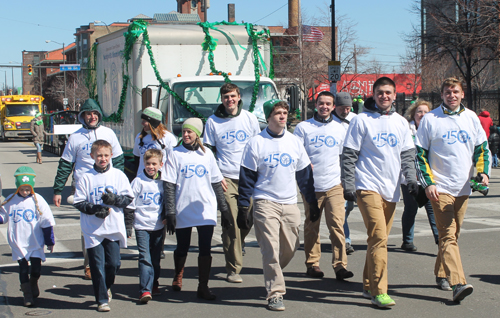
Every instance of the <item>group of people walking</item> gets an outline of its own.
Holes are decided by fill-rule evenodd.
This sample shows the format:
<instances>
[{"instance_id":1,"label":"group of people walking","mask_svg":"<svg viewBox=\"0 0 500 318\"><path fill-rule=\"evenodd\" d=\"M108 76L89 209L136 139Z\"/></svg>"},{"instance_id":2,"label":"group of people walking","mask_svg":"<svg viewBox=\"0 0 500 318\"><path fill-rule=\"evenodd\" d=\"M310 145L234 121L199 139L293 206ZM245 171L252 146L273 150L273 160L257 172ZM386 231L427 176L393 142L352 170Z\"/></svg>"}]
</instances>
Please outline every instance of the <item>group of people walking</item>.
<instances>
[{"instance_id":1,"label":"group of people walking","mask_svg":"<svg viewBox=\"0 0 500 318\"><path fill-rule=\"evenodd\" d=\"M74 205L81 213L82 240L99 312L110 311L111 289L120 266L120 249L125 247L134 230L139 252L139 302L146 303L159 293L160 264L165 236L175 234L178 243L173 255L175 272L172 285L174 291L182 291L184 268L191 241L192 228L196 227L198 235L198 297L208 300L216 298L208 286L212 263L211 242L217 220L217 210L221 211L222 238L228 283L242 283L244 240L253 225L261 252L268 310L285 311L283 296L287 293L283 271L299 246L300 211L297 205L297 184L302 196L305 209L304 240L306 275L317 278L325 276L318 264L321 256L320 219L324 213L332 247L332 265L337 281L353 278L354 273L348 270L347 254L352 252L345 230L347 216L355 201L361 212L368 234L362 295L378 307L394 306L396 302L388 295L387 242L402 187L405 210L403 216L403 249L414 252L413 229L418 206L425 206L438 249L435 267L436 282L442 290L453 290L452 300L459 302L472 293L473 287L466 282L457 242L470 193L469 178L474 164L482 184L487 185L492 162L486 137L475 114L460 104L464 94L460 81L450 77L442 85L443 103L433 110L430 102L418 101L408 110L408 121L394 111L393 104L396 96L395 83L387 77L381 77L373 85L374 96L364 102L364 111L357 116L350 112L353 98L347 93L320 92L313 118L298 124L293 134L287 131L288 103L274 98L263 105L268 126L261 131L257 118L243 108L239 87L225 83L220 90L222 103L204 125L199 118L190 118L183 123L180 143L165 127L161 111L149 106L141 114L143 129L136 138L133 152L136 157L137 176L130 185L123 171L123 153L112 130L101 125L102 114L96 102L90 99L83 104L79 117L83 127L72 135L60 160L54 187L54 204L60 206L62 190L72 170L76 181ZM28 167L22 167L15 172L17 191L7 198L0 209L0 223L9 222L9 241L13 250L13 259L20 263L20 278L26 306L31 306L39 293L36 283L40 275L40 263L44 260L43 245L54 248L53 232L54 220L45 200L34 192L34 171ZM29 278L28 260L32 264Z\"/></svg>"}]
</instances>

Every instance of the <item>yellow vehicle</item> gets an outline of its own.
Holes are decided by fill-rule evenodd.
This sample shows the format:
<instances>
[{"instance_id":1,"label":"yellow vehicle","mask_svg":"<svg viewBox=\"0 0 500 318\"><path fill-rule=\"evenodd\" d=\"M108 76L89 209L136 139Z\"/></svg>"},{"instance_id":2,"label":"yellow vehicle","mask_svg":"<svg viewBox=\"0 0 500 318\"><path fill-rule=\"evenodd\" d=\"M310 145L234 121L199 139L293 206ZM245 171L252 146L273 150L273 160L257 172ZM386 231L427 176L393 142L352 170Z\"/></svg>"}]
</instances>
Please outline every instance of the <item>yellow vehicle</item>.
<instances>
[{"instance_id":1,"label":"yellow vehicle","mask_svg":"<svg viewBox=\"0 0 500 318\"><path fill-rule=\"evenodd\" d=\"M42 102L44 98L38 95L9 95L0 97L0 113L1 135L3 142L9 138L28 138L32 137L30 129L30 123L36 113L38 112L42 113Z\"/></svg>"}]
</instances>

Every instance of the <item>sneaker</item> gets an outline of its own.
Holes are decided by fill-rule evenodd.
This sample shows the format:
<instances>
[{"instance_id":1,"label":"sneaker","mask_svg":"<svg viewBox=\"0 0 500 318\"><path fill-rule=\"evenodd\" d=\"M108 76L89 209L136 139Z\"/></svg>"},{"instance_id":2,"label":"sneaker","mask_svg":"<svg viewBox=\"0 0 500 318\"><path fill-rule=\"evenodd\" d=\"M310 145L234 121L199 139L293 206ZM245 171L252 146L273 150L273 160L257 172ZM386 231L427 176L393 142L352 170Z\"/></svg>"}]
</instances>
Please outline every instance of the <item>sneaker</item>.
<instances>
[{"instance_id":1,"label":"sneaker","mask_svg":"<svg viewBox=\"0 0 500 318\"><path fill-rule=\"evenodd\" d=\"M86 266L84 270L84 279L87 280L91 280L92 278L91 279L91 274L90 267L88 266Z\"/></svg>"},{"instance_id":2,"label":"sneaker","mask_svg":"<svg viewBox=\"0 0 500 318\"><path fill-rule=\"evenodd\" d=\"M354 249L350 243L346 243L345 247L346 249L346 253L347 255L351 255L355 250Z\"/></svg>"},{"instance_id":3,"label":"sneaker","mask_svg":"<svg viewBox=\"0 0 500 318\"><path fill-rule=\"evenodd\" d=\"M151 294L154 296L162 295L161 294L161 292L158 286L153 286Z\"/></svg>"},{"instance_id":4,"label":"sneaker","mask_svg":"<svg viewBox=\"0 0 500 318\"><path fill-rule=\"evenodd\" d=\"M454 286L453 295L453 301L458 303L473 292L473 286L470 284L458 284Z\"/></svg>"},{"instance_id":5,"label":"sneaker","mask_svg":"<svg viewBox=\"0 0 500 318\"><path fill-rule=\"evenodd\" d=\"M144 304L147 304L152 298L151 293L149 292L144 292L140 297L140 302Z\"/></svg>"},{"instance_id":6,"label":"sneaker","mask_svg":"<svg viewBox=\"0 0 500 318\"><path fill-rule=\"evenodd\" d=\"M102 303L104 304L99 304L98 307L98 311L101 312L108 312L110 311L110 307L108 303Z\"/></svg>"},{"instance_id":7,"label":"sneaker","mask_svg":"<svg viewBox=\"0 0 500 318\"><path fill-rule=\"evenodd\" d=\"M285 309L285 307L283 303L283 298L280 294L279 296L274 296L268 300L268 309L274 311L284 311Z\"/></svg>"},{"instance_id":8,"label":"sneaker","mask_svg":"<svg viewBox=\"0 0 500 318\"><path fill-rule=\"evenodd\" d=\"M352 272L345 269L346 268L341 268L340 270L336 272L336 279L340 281L344 281L345 279L352 278L354 276Z\"/></svg>"},{"instance_id":9,"label":"sneaker","mask_svg":"<svg viewBox=\"0 0 500 318\"><path fill-rule=\"evenodd\" d=\"M363 293L362 294L363 298L370 299L372 298L371 293L369 290L363 290Z\"/></svg>"},{"instance_id":10,"label":"sneaker","mask_svg":"<svg viewBox=\"0 0 500 318\"><path fill-rule=\"evenodd\" d=\"M108 302L111 302L112 298L112 294L110 289L107 290L108 298Z\"/></svg>"},{"instance_id":11,"label":"sneaker","mask_svg":"<svg viewBox=\"0 0 500 318\"><path fill-rule=\"evenodd\" d=\"M402 249L409 252L415 252L417 251L417 247L412 243L414 242L409 242L411 243L404 243L401 245L401 249Z\"/></svg>"},{"instance_id":12,"label":"sneaker","mask_svg":"<svg viewBox=\"0 0 500 318\"><path fill-rule=\"evenodd\" d=\"M227 282L232 283L242 283L243 281L240 275L234 272L232 272L227 274L227 279L226 277Z\"/></svg>"},{"instance_id":13,"label":"sneaker","mask_svg":"<svg viewBox=\"0 0 500 318\"><path fill-rule=\"evenodd\" d=\"M308 268L307 267L306 275L315 278L320 278L324 277L324 272L322 271L321 270L319 266L312 266Z\"/></svg>"},{"instance_id":14,"label":"sneaker","mask_svg":"<svg viewBox=\"0 0 500 318\"><path fill-rule=\"evenodd\" d=\"M388 294L384 293L386 294L380 294L376 296L373 296L371 299L372 304L382 308L384 307L393 306L395 305L395 301L390 298Z\"/></svg>"},{"instance_id":15,"label":"sneaker","mask_svg":"<svg viewBox=\"0 0 500 318\"><path fill-rule=\"evenodd\" d=\"M446 278L436 277L436 282L438 287L443 290L447 291L451 291L452 289L449 284L449 283Z\"/></svg>"}]
</instances>

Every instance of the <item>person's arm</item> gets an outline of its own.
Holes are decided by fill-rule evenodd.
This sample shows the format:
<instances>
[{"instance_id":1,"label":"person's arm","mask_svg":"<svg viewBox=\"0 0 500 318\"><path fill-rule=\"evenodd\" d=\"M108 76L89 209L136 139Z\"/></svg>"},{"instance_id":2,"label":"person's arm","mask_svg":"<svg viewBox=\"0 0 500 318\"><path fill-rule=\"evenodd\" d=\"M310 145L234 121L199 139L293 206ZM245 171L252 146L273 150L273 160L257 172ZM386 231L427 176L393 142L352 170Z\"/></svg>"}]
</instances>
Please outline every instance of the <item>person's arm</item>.
<instances>
[{"instance_id":1,"label":"person's arm","mask_svg":"<svg viewBox=\"0 0 500 318\"><path fill-rule=\"evenodd\" d=\"M170 182L165 181L163 182L164 192L164 213L165 213L164 217L166 221L167 233L171 235L174 234L176 226L176 197L175 193L176 185Z\"/></svg>"},{"instance_id":2,"label":"person's arm","mask_svg":"<svg viewBox=\"0 0 500 318\"><path fill-rule=\"evenodd\" d=\"M303 194L305 198L307 203L312 204L317 203L317 200L315 192L313 174L312 167L312 163L303 169L295 172L297 182L301 193Z\"/></svg>"},{"instance_id":3,"label":"person's arm","mask_svg":"<svg viewBox=\"0 0 500 318\"><path fill-rule=\"evenodd\" d=\"M214 191L216 197L218 208L218 209L221 213L221 224L223 228L228 229L232 227L233 225L232 216L227 202L224 195L224 191L221 182L215 182L217 183L212 183L212 187Z\"/></svg>"},{"instance_id":4,"label":"person's arm","mask_svg":"<svg viewBox=\"0 0 500 318\"><path fill-rule=\"evenodd\" d=\"M239 179L238 196L238 206L250 207L250 200L252 196L254 189L256 183L258 178L258 171L253 171L245 167L241 166L240 171Z\"/></svg>"},{"instance_id":5,"label":"person's arm","mask_svg":"<svg viewBox=\"0 0 500 318\"><path fill-rule=\"evenodd\" d=\"M106 192L102 194L101 198L104 204L111 205L120 208L124 208L128 206L133 200L133 197L132 197L128 195L120 195L112 193L109 189L106 189Z\"/></svg>"},{"instance_id":6,"label":"person's arm","mask_svg":"<svg viewBox=\"0 0 500 318\"><path fill-rule=\"evenodd\" d=\"M125 168L125 161L124 154L122 154L114 158L112 158L112 163L113 167L122 171L123 172Z\"/></svg>"},{"instance_id":7,"label":"person's arm","mask_svg":"<svg viewBox=\"0 0 500 318\"><path fill-rule=\"evenodd\" d=\"M401 171L407 181L408 189L411 194L415 196L418 194L418 184L416 178L416 172L415 167L416 163L415 152L415 148L412 148L401 152Z\"/></svg>"},{"instance_id":8,"label":"person's arm","mask_svg":"<svg viewBox=\"0 0 500 318\"><path fill-rule=\"evenodd\" d=\"M346 147L344 147L342 152L341 161L341 176L342 184L344 192L344 198L349 201L357 201L356 195L355 178L355 167L358 160L359 155L359 151Z\"/></svg>"},{"instance_id":9,"label":"person's arm","mask_svg":"<svg viewBox=\"0 0 500 318\"><path fill-rule=\"evenodd\" d=\"M30 131L34 138L35 137L37 136L37 135L34 128L35 124L35 123L33 119L30 123Z\"/></svg>"},{"instance_id":10,"label":"person's arm","mask_svg":"<svg viewBox=\"0 0 500 318\"><path fill-rule=\"evenodd\" d=\"M129 238L132 236L133 225L135 217L135 210L130 208L124 208L123 211L124 213L125 225L128 239Z\"/></svg>"},{"instance_id":11,"label":"person's arm","mask_svg":"<svg viewBox=\"0 0 500 318\"><path fill-rule=\"evenodd\" d=\"M482 175L483 179L483 185L487 186L489 182L490 171L491 167L491 158L492 154L487 145L487 140L481 144L477 146L475 146L474 151L473 161L474 161L477 172Z\"/></svg>"}]
</instances>

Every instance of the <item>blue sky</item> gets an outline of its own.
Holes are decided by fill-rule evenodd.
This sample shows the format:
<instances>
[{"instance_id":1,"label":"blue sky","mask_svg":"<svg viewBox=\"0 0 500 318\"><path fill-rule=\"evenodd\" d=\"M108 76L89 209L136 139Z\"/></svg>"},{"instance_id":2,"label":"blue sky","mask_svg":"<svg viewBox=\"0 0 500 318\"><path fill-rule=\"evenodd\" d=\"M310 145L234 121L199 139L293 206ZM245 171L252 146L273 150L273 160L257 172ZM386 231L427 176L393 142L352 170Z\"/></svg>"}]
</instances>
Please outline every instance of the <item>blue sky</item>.
<instances>
[{"instance_id":1,"label":"blue sky","mask_svg":"<svg viewBox=\"0 0 500 318\"><path fill-rule=\"evenodd\" d=\"M22 62L22 50L53 50L62 46L55 43L46 43L45 40L69 43L73 42L76 27L98 20L110 24L114 22L124 22L141 13L151 17L156 13L166 13L176 10L176 0L148 0L134 1L130 0L112 1L108 0L75 2L79 5L72 5L72 2L58 0L44 1L26 0L22 2L3 1L0 13L0 30L2 30L2 41L0 45L0 65ZM405 44L400 35L412 31L412 24L418 24L418 17L410 11L414 0L335 0L337 15L347 15L357 24L356 29L358 37L357 44L364 47L371 47L370 54L364 59L370 61L374 59L388 66L386 70L391 72L393 66L397 69L399 62L399 56L405 53ZM234 3L236 10L236 20L272 26L279 25L287 26L288 10L287 0L211 0L207 18L210 22L227 20L227 3ZM330 9L331 0L301 0L302 10L307 18L316 17L316 25L326 25L330 23L320 21ZM0 68L0 86L3 87L6 70L8 85L12 83L10 68ZM16 88L21 86L21 71L14 69L14 80Z\"/></svg>"}]
</instances>

